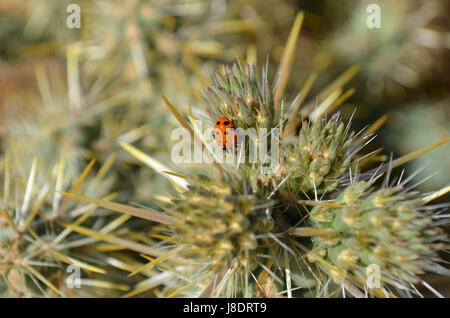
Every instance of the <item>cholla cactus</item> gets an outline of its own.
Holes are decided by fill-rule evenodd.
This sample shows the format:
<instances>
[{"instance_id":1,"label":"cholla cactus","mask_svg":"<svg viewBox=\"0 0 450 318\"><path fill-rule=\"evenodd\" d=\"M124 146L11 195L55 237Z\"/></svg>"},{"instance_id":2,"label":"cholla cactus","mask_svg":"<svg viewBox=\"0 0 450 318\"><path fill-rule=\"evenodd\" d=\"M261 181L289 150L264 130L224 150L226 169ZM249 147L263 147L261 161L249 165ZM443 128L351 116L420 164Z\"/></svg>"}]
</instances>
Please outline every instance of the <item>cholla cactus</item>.
<instances>
[{"instance_id":1,"label":"cholla cactus","mask_svg":"<svg viewBox=\"0 0 450 318\"><path fill-rule=\"evenodd\" d=\"M249 189L247 193L233 185L219 183L212 180L198 180L184 195L184 200L174 200L170 214L176 217L177 221L173 226L174 238L178 238L186 244L183 254L190 258L198 260L207 259L208 268L219 272L226 264L236 266L244 269L248 267L253 269L257 266L256 257L256 251L262 252L261 246L265 246L257 236L265 234L273 230L274 222L267 208L273 206L274 202L266 199L259 193L253 189Z\"/></svg>"},{"instance_id":2,"label":"cholla cactus","mask_svg":"<svg viewBox=\"0 0 450 318\"><path fill-rule=\"evenodd\" d=\"M99 213L92 217L96 209L64 198L58 191L88 191L104 197L114 180L106 174L111 165L111 159L95 177L87 177L95 161L90 163L79 177L72 182L68 177L68 167L63 159L49 171L39 167L39 159L34 159L30 169L22 171L17 162L12 165L8 151L1 159L2 169L0 175L3 181L0 187L2 194L0 204L0 295L6 297L41 297L108 296L114 296L116 290L127 290L127 286L106 275L105 267L101 268L94 264L102 262L106 265L102 256L95 255L94 240L87 240L64 227L65 222L73 224L90 223L95 227L94 218L99 225L108 220L107 214ZM82 249L90 250L91 256L87 258ZM27 178L22 177L21 173L27 172ZM118 223L112 227L108 231L112 230ZM87 275L91 278L81 277Z\"/></svg>"},{"instance_id":3,"label":"cholla cactus","mask_svg":"<svg viewBox=\"0 0 450 318\"><path fill-rule=\"evenodd\" d=\"M6 105L2 112L2 122L6 128L4 135L5 140L9 140L18 154L15 159L19 161L18 165L26 166L31 164L31 160L35 157L42 158L41 167L45 170L51 170L54 163L54 158L66 158L66 165L70 179L74 179L82 170L86 160L96 155L91 143L92 136L97 126L101 125L101 117L123 102L123 96L116 94L106 101L102 100L108 93L104 91L90 92L90 98L82 99L80 94L74 94L75 87L80 88L80 78L73 79L73 70L68 72L69 85L59 84L65 82L66 78L52 67L51 78L43 67L37 67L36 72L36 78L40 91L40 98L36 98L32 91L20 94L16 92L11 93L13 102ZM68 58L72 59L71 55L76 48L70 47L67 51ZM17 114L9 110L15 106ZM102 160L109 156L102 153ZM83 103L89 103L89 108Z\"/></svg>"},{"instance_id":4,"label":"cholla cactus","mask_svg":"<svg viewBox=\"0 0 450 318\"><path fill-rule=\"evenodd\" d=\"M292 64L295 45L304 15L298 14L282 56L277 78L271 86L266 65L259 78L255 66L241 64L241 60L216 72L214 82L206 92L210 125L220 116L228 116L241 128L277 128L281 129L280 168L264 174L248 165L225 166L217 162L204 165L208 178L186 171L176 172L128 144L122 147L169 179L177 193L155 196L163 212L110 202L115 196L107 194L115 179L102 180L113 161L107 154L117 149L117 141L131 143L145 138L142 144L154 150L169 139L165 116L152 92L160 88L180 105L198 98L197 87L204 83L201 73L211 65L199 70L195 58L204 57L225 60L235 57L211 36L204 39L201 27L190 28L184 21L202 21L202 13L182 16L181 6L209 14L207 1L187 5L164 1L156 4L134 0L126 4L82 1L85 21L90 21L82 33L81 42L67 46L67 88L57 84L66 81L53 76L48 80L44 71L37 71L42 104L24 94L23 105L32 104L36 110L21 122L11 121L8 131L16 140L19 167L11 173L7 156L3 162L3 199L0 216L0 291L6 295L21 296L57 295L115 295L136 285L125 297L147 292L152 296L341 296L332 287L344 287L354 295L391 296L391 287L414 288L406 284L418 282L423 269L447 273L433 261L445 240L431 214L435 208L422 205L446 192L447 188L430 198L371 182L358 181L351 176L360 171L358 152L370 137L353 135L336 114L329 121L324 118L352 94L343 87L356 72L354 66L316 96L307 96L317 77L312 74L290 104L284 93ZM78 265L95 278L83 279L81 283L95 288L72 291L63 286L63 263ZM86 176L93 163L77 179L84 159L94 156L105 159L93 181ZM369 264L380 265L383 285L378 289L365 285ZM58 1L31 1L34 8L54 10L62 6ZM167 101L181 124L197 137L191 113L191 124ZM145 195L145 203L151 200L147 190L151 182L146 175L134 187ZM228 22L233 30L249 29L247 20ZM46 170L30 162L37 154L43 155ZM160 224L136 222L129 226L125 223L133 216ZM143 264L124 249L139 253L150 263ZM54 169L53 159L62 156L69 161L68 166L61 161ZM388 168L367 174L375 181ZM39 21L34 17L27 26L30 33ZM256 61L256 56L249 46L247 61ZM117 280L118 269L133 273ZM415 290L401 289L399 295L412 295ZM411 159L414 155L391 163L396 166ZM135 181L133 172L127 169L125 178ZM116 218L104 209L125 213ZM178 67L184 57L187 67ZM191 82L194 72L200 80ZM219 34L224 25L215 25ZM56 28L58 35L66 31Z\"/></svg>"},{"instance_id":5,"label":"cholla cactus","mask_svg":"<svg viewBox=\"0 0 450 318\"><path fill-rule=\"evenodd\" d=\"M231 67L227 65L222 68L222 72L217 70L214 77L214 84L207 89L207 95L209 106L208 110L212 113L214 119L225 115L234 120L237 127L245 128L254 127L268 128L273 127L274 120L273 97L272 89L267 78L267 68L263 69L263 75L260 81L255 71L255 65L245 65L244 69L239 62L235 62Z\"/></svg>"},{"instance_id":6,"label":"cholla cactus","mask_svg":"<svg viewBox=\"0 0 450 318\"><path fill-rule=\"evenodd\" d=\"M346 277L362 289L373 272L374 268L378 268L381 275L377 278L381 283L373 290L375 294L380 293L384 283L398 289L401 294L411 289L410 283L417 283L421 281L418 275L422 274L427 270L436 271L448 275L449 271L435 263L440 260L436 252L444 248L445 234L441 229L437 227L431 210L423 207L426 201L416 193L409 192L401 186L377 188L373 187L374 181L368 182L360 181L349 185L343 190L333 202L334 206L323 206L315 207L311 210L308 224L316 229L318 236L313 237L313 248L308 256L311 261L318 262L320 267L330 275L334 282L341 283ZM319 259L328 262L327 266L320 263Z\"/></svg>"},{"instance_id":7,"label":"cholla cactus","mask_svg":"<svg viewBox=\"0 0 450 318\"><path fill-rule=\"evenodd\" d=\"M434 207L429 207L426 214L417 213L425 203L448 192L450 187L426 197L396 188L388 188L387 183L392 169L448 141L448 139L379 167L379 169L359 174L364 161L356 154L370 139L378 124L371 127L359 137L349 131L336 115L327 121L323 117L349 96L342 88L353 69L308 103L300 112L310 118L310 122L304 122L298 134L296 128L301 121L299 108L314 80L308 80L298 97L286 109L282 97L288 74L286 67L291 59L295 36L300 27L299 17L294 24L293 33L280 67L281 73L272 91L267 81L267 69L263 71L262 83L257 79L253 67L237 63L216 74L215 82L207 93L208 109L212 116L229 116L242 128L282 128L281 140L292 147L281 146L280 167L265 174L245 164L230 167L217 161L203 166L209 177L193 174L176 172L130 145L122 143L123 148L170 180L177 193L171 196L157 195L162 211L135 208L75 194L66 194L70 197L116 211L160 223L149 230L149 237L159 239L154 246L146 248L144 257L151 262L131 270L132 276L153 270L155 276L141 282L127 296L133 296L158 286L163 288L157 292L163 296L281 296L315 297L345 296L341 289L331 290L340 286L354 296L392 296L391 287L400 287L397 295L410 296L417 291L403 283L417 283L417 278L423 269L447 273L434 263L436 252L445 247L437 241L444 241L431 217ZM200 139L206 149L205 140L200 138L192 115L190 125L169 101L163 98L182 126L189 130L192 137ZM366 284L367 266L373 263L381 268L381 281L385 284L379 288ZM374 182L384 173L387 181L379 189ZM72 227L75 231L96 237L85 228ZM397 281L390 276L399 274L401 281ZM313 110L316 99L320 104ZM381 245L385 250L375 248Z\"/></svg>"},{"instance_id":8,"label":"cholla cactus","mask_svg":"<svg viewBox=\"0 0 450 318\"><path fill-rule=\"evenodd\" d=\"M299 189L305 192L311 192L315 191L319 194L335 190L339 182L339 178L347 172L354 154L351 150L355 144L354 132L348 133L348 125L346 129L344 123L339 120L339 115L334 115L328 122L324 118L311 122L304 121L300 130L297 142L294 146L291 145L287 151L287 173L291 176L288 181L289 191L295 191Z\"/></svg>"}]
</instances>

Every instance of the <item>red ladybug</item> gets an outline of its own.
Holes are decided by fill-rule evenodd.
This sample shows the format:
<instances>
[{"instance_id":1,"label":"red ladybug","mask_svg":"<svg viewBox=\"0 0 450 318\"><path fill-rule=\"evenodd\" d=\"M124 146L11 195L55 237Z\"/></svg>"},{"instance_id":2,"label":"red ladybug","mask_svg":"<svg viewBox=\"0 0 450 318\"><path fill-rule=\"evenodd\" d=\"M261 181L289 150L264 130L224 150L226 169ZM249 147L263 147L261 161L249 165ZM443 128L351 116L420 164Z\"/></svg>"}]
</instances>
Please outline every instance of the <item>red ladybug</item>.
<instances>
[{"instance_id":1,"label":"red ladybug","mask_svg":"<svg viewBox=\"0 0 450 318\"><path fill-rule=\"evenodd\" d=\"M237 143L237 136L235 132L235 126L233 122L229 118L225 117L220 117L218 121L216 122L213 136L217 144L225 150L230 149Z\"/></svg>"}]
</instances>

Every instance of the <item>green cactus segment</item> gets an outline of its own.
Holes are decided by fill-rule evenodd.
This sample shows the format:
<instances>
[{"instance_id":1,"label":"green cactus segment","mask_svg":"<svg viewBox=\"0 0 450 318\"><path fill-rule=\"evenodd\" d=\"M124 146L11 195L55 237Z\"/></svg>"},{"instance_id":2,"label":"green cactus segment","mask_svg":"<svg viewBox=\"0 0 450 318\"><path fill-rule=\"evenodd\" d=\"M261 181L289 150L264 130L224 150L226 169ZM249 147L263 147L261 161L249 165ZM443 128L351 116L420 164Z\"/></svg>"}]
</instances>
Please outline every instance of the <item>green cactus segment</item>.
<instances>
[{"instance_id":1,"label":"green cactus segment","mask_svg":"<svg viewBox=\"0 0 450 318\"><path fill-rule=\"evenodd\" d=\"M219 270L236 259L239 266L254 268L256 251L262 249L264 244L256 236L270 232L275 225L270 215L270 202L259 198L254 194L239 194L232 190L231 186L211 181L196 184L184 195L185 199L174 202L175 206L171 213L176 216L179 221L173 226L175 237L186 243L185 256L196 260L207 258L212 270Z\"/></svg>"},{"instance_id":2,"label":"green cactus segment","mask_svg":"<svg viewBox=\"0 0 450 318\"><path fill-rule=\"evenodd\" d=\"M310 213L309 224L317 228L325 228L333 230L331 235L313 238L313 256L318 255L340 270L341 274L331 275L337 283L348 274L358 276L362 281L366 281L375 264L380 270L380 280L391 284L394 280L398 283L416 283L419 275L429 268L422 260L437 260L437 251L443 248L442 243L438 242L443 233L441 229L433 226L431 213L427 210L421 210L422 201L410 198L415 195L411 193L402 193L402 187L384 188L374 191L370 189L371 183L363 181L349 185L336 199L334 203L343 204L343 208L314 207ZM317 261L313 257L309 257L313 261ZM330 271L329 267L324 270Z\"/></svg>"},{"instance_id":3,"label":"green cactus segment","mask_svg":"<svg viewBox=\"0 0 450 318\"><path fill-rule=\"evenodd\" d=\"M259 128L272 128L274 120L274 113L272 89L267 78L267 69L263 69L263 76L262 80L258 79L255 69L255 65L246 64L244 69L240 64L235 62L231 67L227 65L223 67L222 72L217 70L214 77L214 84L209 87L206 91L206 96L209 106L209 110L216 119L222 116L226 116L233 120L238 128Z\"/></svg>"},{"instance_id":4,"label":"green cactus segment","mask_svg":"<svg viewBox=\"0 0 450 318\"><path fill-rule=\"evenodd\" d=\"M293 190L299 189L305 192L314 192L319 193L330 192L336 189L340 178L348 171L352 158L349 151L355 142L354 132L348 134L348 129L345 128L344 123L339 121L339 115L333 115L331 119L327 121L323 118L313 122L304 121L298 137L298 142L294 145L290 145L287 150L287 163L288 167L287 172L291 175L288 184Z\"/></svg>"}]
</instances>

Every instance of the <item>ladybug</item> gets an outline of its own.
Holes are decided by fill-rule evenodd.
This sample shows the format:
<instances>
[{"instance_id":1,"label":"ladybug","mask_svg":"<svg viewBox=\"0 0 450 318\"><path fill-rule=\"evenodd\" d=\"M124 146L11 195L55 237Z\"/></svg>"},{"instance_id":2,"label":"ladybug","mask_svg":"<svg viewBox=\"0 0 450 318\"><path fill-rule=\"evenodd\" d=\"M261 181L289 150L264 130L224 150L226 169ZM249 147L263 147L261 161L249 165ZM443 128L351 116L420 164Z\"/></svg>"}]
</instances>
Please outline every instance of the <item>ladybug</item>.
<instances>
[{"instance_id":1,"label":"ladybug","mask_svg":"<svg viewBox=\"0 0 450 318\"><path fill-rule=\"evenodd\" d=\"M214 137L217 144L225 150L233 148L233 142L236 147L237 141L237 136L235 132L235 126L233 122L229 118L225 117L220 117L215 125L213 138ZM234 142L233 140L234 137Z\"/></svg>"}]
</instances>

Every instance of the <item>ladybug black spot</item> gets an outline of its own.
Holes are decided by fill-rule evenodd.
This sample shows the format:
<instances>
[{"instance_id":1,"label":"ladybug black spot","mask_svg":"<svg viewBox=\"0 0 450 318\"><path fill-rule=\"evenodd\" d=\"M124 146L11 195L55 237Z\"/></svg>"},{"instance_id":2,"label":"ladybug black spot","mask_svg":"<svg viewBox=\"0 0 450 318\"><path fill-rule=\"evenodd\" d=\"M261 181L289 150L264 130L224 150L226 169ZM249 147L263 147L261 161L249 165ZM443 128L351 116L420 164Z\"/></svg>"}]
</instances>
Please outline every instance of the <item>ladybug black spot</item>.
<instances>
[{"instance_id":1,"label":"ladybug black spot","mask_svg":"<svg viewBox=\"0 0 450 318\"><path fill-rule=\"evenodd\" d=\"M216 125L220 125L220 121L217 121Z\"/></svg>"},{"instance_id":2,"label":"ladybug black spot","mask_svg":"<svg viewBox=\"0 0 450 318\"><path fill-rule=\"evenodd\" d=\"M230 124L230 122L229 121L225 121L223 124L226 126Z\"/></svg>"},{"instance_id":3,"label":"ladybug black spot","mask_svg":"<svg viewBox=\"0 0 450 318\"><path fill-rule=\"evenodd\" d=\"M226 135L228 135L228 132L226 131L223 133Z\"/></svg>"}]
</instances>

